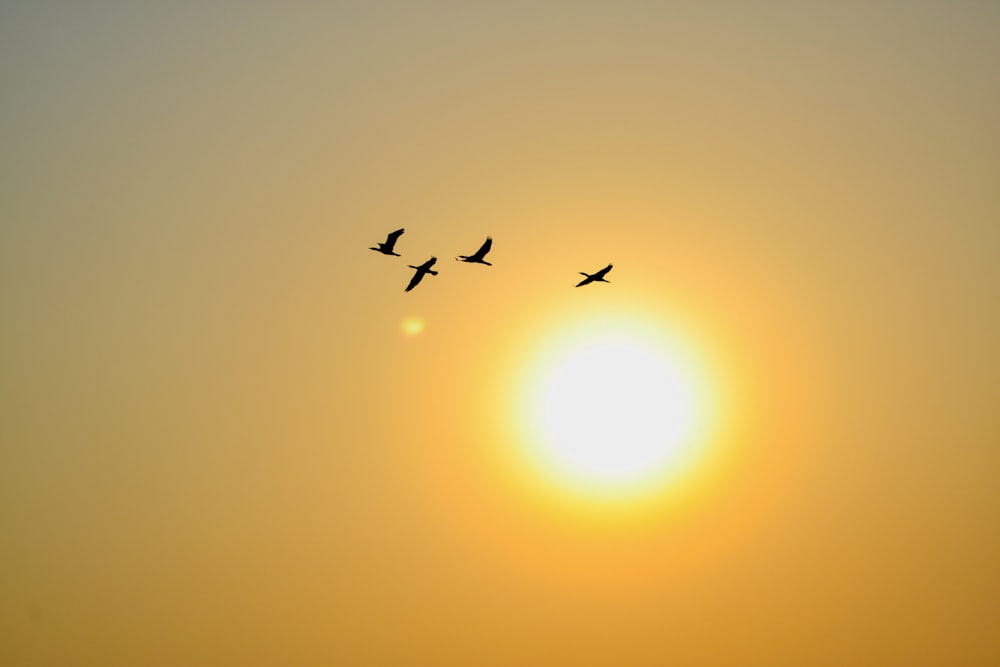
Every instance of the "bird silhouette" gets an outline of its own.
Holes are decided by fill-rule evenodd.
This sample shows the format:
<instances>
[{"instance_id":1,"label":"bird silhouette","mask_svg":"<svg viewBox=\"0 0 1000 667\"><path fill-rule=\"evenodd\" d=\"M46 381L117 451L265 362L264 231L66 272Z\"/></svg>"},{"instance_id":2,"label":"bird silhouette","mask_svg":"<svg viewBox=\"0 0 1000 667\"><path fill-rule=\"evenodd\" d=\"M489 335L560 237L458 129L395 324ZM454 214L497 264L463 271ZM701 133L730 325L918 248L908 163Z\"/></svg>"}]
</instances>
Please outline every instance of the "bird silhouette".
<instances>
[{"instance_id":1,"label":"bird silhouette","mask_svg":"<svg viewBox=\"0 0 1000 667\"><path fill-rule=\"evenodd\" d=\"M405 232L402 228L388 234L385 242L379 243L377 246L369 248L386 255L401 256L393 251L395 244L400 236Z\"/></svg>"},{"instance_id":2,"label":"bird silhouette","mask_svg":"<svg viewBox=\"0 0 1000 667\"><path fill-rule=\"evenodd\" d=\"M578 287L594 282L609 282L604 277L612 268L613 264L608 264L607 266L593 274L588 274L584 272L579 272L586 277L575 286Z\"/></svg>"},{"instance_id":3,"label":"bird silhouette","mask_svg":"<svg viewBox=\"0 0 1000 667\"><path fill-rule=\"evenodd\" d=\"M409 268L414 268L416 272L405 289L408 292L418 285L423 278L425 274L437 275L439 273L431 269L437 260L432 256L429 260L418 266L409 265Z\"/></svg>"},{"instance_id":4,"label":"bird silhouette","mask_svg":"<svg viewBox=\"0 0 1000 667\"><path fill-rule=\"evenodd\" d=\"M456 257L457 260L469 263L479 263L491 266L493 265L484 259L486 255L490 250L492 245L492 238L489 236L479 249L471 256L461 256Z\"/></svg>"}]
</instances>

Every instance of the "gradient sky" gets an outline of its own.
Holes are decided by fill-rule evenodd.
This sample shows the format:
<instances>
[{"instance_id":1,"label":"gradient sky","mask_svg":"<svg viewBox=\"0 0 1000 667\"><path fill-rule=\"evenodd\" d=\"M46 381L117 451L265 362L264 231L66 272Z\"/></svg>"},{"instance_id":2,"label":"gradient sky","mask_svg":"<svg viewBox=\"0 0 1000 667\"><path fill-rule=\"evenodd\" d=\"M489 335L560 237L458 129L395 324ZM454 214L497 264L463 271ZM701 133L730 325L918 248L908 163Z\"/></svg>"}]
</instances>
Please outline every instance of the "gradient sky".
<instances>
[{"instance_id":1,"label":"gradient sky","mask_svg":"<svg viewBox=\"0 0 1000 667\"><path fill-rule=\"evenodd\" d=\"M112 665L996 665L1000 651L1000 4L911 0L907 2L482 2L195 3L3 2L0 10L0 663L13 666ZM542 344L579 320L619 314L684 333L711 367L719 398L714 468L682 493L622 513L564 497L517 464L512 391ZM409 269L434 253L442 273L404 294ZM488 234L495 239L492 268L455 264ZM574 290L577 273L611 262L613 283ZM400 226L402 258L382 257L366 249ZM416 337L400 333L406 316L427 322Z\"/></svg>"}]
</instances>

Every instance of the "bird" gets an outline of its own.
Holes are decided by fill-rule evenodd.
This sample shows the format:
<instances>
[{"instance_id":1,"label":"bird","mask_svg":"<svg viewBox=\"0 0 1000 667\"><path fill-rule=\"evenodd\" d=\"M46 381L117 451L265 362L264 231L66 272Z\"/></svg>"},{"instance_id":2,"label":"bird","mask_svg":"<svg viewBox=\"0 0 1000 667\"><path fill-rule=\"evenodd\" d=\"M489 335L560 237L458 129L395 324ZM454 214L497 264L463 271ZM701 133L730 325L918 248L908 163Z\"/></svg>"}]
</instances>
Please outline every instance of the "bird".
<instances>
[{"instance_id":1,"label":"bird","mask_svg":"<svg viewBox=\"0 0 1000 667\"><path fill-rule=\"evenodd\" d=\"M608 264L607 266L593 274L588 274L584 272L579 272L586 277L575 286L578 287L594 282L609 282L604 277L612 268L613 264Z\"/></svg>"},{"instance_id":2,"label":"bird","mask_svg":"<svg viewBox=\"0 0 1000 667\"><path fill-rule=\"evenodd\" d=\"M478 263L492 266L492 264L484 259L486 255L490 250L492 245L492 238L488 236L486 240L482 245L472 256L459 256L455 258L457 260L469 263Z\"/></svg>"},{"instance_id":3,"label":"bird","mask_svg":"<svg viewBox=\"0 0 1000 667\"><path fill-rule=\"evenodd\" d=\"M434 265L438 258L432 256L429 260L418 266L409 265L409 268L414 268L416 272L405 289L408 292L418 285L423 278L425 274L437 275L439 273L429 268Z\"/></svg>"},{"instance_id":4,"label":"bird","mask_svg":"<svg viewBox=\"0 0 1000 667\"><path fill-rule=\"evenodd\" d=\"M377 246L369 248L386 255L401 256L397 253L393 252L394 247L399 237L406 231L402 228L388 234L385 242L379 243Z\"/></svg>"}]
</instances>

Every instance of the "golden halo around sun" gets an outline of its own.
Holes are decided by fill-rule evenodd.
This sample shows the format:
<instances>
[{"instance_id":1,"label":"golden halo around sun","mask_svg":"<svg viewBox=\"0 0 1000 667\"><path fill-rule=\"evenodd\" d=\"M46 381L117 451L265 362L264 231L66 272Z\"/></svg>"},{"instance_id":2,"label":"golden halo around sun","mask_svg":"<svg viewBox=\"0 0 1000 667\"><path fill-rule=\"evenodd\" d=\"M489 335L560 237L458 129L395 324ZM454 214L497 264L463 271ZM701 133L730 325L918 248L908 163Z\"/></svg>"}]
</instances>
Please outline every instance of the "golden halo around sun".
<instances>
[{"instance_id":1,"label":"golden halo around sun","mask_svg":"<svg viewBox=\"0 0 1000 667\"><path fill-rule=\"evenodd\" d=\"M636 320L618 318L575 325L552 336L550 342L540 348L519 390L517 418L527 460L539 475L567 491L584 497L624 500L644 497L658 492L689 472L703 455L712 408L704 370L690 347L669 332Z\"/></svg>"}]
</instances>

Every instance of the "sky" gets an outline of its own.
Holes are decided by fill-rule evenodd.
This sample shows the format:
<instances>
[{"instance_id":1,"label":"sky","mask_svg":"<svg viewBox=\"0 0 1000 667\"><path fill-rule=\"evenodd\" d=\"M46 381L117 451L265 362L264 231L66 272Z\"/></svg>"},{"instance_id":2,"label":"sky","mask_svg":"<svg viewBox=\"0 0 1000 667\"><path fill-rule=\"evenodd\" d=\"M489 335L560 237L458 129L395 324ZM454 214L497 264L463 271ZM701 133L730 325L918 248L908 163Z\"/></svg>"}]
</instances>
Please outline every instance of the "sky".
<instances>
[{"instance_id":1,"label":"sky","mask_svg":"<svg viewBox=\"0 0 1000 667\"><path fill-rule=\"evenodd\" d=\"M1000 148L1000 6L991 2L543 2L124 3L4 2L0 9L0 660L9 666L120 665L989 665L1000 663ZM551 358L600 327L647 330L676 345L704 377L706 425L693 465L622 503L570 489L529 460L523 414ZM440 272L404 293L411 269L432 255ZM492 236L491 267L455 263ZM406 228L393 258L367 250L396 228ZM572 285L609 262L611 284Z\"/></svg>"}]
</instances>

